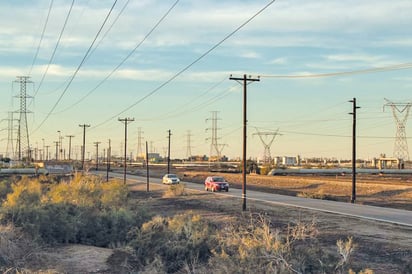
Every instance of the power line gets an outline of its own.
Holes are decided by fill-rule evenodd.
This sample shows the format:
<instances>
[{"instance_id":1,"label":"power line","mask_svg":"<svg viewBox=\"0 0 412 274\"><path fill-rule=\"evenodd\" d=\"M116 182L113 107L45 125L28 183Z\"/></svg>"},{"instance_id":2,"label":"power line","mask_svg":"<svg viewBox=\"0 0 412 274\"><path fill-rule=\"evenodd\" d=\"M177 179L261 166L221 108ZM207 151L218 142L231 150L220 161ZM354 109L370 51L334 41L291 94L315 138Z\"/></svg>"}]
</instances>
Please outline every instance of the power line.
<instances>
[{"instance_id":1,"label":"power line","mask_svg":"<svg viewBox=\"0 0 412 274\"><path fill-rule=\"evenodd\" d=\"M333 137L346 138L350 138L353 136L347 135L329 134L314 133L306 132L292 131L288 131L282 130L282 133L285 133L299 135L317 136L324 137ZM357 138L372 139L393 139L396 137L378 136L372 136L364 135L362 136L358 135ZM412 137L408 137L408 139L411 138L412 138Z\"/></svg>"},{"instance_id":2,"label":"power line","mask_svg":"<svg viewBox=\"0 0 412 274\"><path fill-rule=\"evenodd\" d=\"M130 1L131 0L127 0L125 4L123 6L119 13L118 13L116 17L106 31L102 36L102 37L96 45L92 50L88 56L88 58L90 57L99 46L106 37L113 27L117 22L120 17L121 16L128 5Z\"/></svg>"},{"instance_id":3,"label":"power line","mask_svg":"<svg viewBox=\"0 0 412 274\"><path fill-rule=\"evenodd\" d=\"M50 3L47 15L42 31L35 55L33 59L31 67L28 74L30 76L34 65L37 59L41 44L43 40L44 34L47 26L51 11L53 4L53 0L51 0Z\"/></svg>"},{"instance_id":4,"label":"power line","mask_svg":"<svg viewBox=\"0 0 412 274\"><path fill-rule=\"evenodd\" d=\"M116 67L102 80L93 88L77 101L71 105L60 112L58 113L64 112L73 107L77 105L84 100L89 96L96 90L106 81L124 64L147 39L155 30L161 23L169 14L177 4L180 0L177 0L169 9L159 20L146 35L135 47L135 48L131 50ZM119 115L122 114L121 112ZM98 124L96 127L99 126Z\"/></svg>"},{"instance_id":5,"label":"power line","mask_svg":"<svg viewBox=\"0 0 412 274\"><path fill-rule=\"evenodd\" d=\"M127 1L123 6L121 10L117 15L115 19L114 19L112 23L103 35L102 37L96 45L91 51L87 57L86 60L90 57L99 46L106 37L118 20L128 5L130 1L131 0L127 0ZM69 78L65 81L58 87L52 91L44 95L46 95L51 94L57 91L62 87L65 85L66 85L70 78ZM64 112L64 110L60 112L58 113Z\"/></svg>"},{"instance_id":6,"label":"power line","mask_svg":"<svg viewBox=\"0 0 412 274\"><path fill-rule=\"evenodd\" d=\"M231 37L255 18L259 15L277 0L272 0L252 16L234 30L227 35L221 40L193 61L180 70L167 80L157 87L135 102L120 112L114 115L106 120L95 126L95 128L100 126L108 122L113 119L129 110L145 100L146 99L154 94L174 80L189 69L191 67L201 60Z\"/></svg>"},{"instance_id":7,"label":"power line","mask_svg":"<svg viewBox=\"0 0 412 274\"><path fill-rule=\"evenodd\" d=\"M203 110L205 107L210 105L222 99L231 93L230 92L230 91L234 86L229 87L229 88L213 97L210 98L205 101L201 102L196 105L192 105L191 107L189 105L196 101L200 98L202 97L219 85L219 84L223 82L222 80L221 82L208 89L207 91L196 98L190 101L186 102L180 106L176 107L176 109L158 116L150 118L144 119L138 119L141 121L147 121L164 120L177 117L182 115L186 115L193 112ZM188 108L184 109L185 106L189 106L191 108Z\"/></svg>"},{"instance_id":8,"label":"power line","mask_svg":"<svg viewBox=\"0 0 412 274\"><path fill-rule=\"evenodd\" d=\"M82 60L73 74L65 88L52 108L40 124L34 131L35 131L40 128L53 112L64 95L67 91L72 82L76 76L78 72L84 63L99 35L107 21L117 2L117 0L115 0L111 8L105 18L99 30L95 36L92 43L91 44L85 54Z\"/></svg>"},{"instance_id":9,"label":"power line","mask_svg":"<svg viewBox=\"0 0 412 274\"><path fill-rule=\"evenodd\" d=\"M71 14L74 4L74 0L72 0L72 1L71 5L67 14L61 31L60 32L57 42L55 46L52 54L50 58L47 66L46 69L43 74L36 91L35 92L33 96L34 97L36 96L48 72L50 66L54 58L56 52L61 40L63 34L67 25L68 20Z\"/></svg>"},{"instance_id":10,"label":"power line","mask_svg":"<svg viewBox=\"0 0 412 274\"><path fill-rule=\"evenodd\" d=\"M284 79L291 78L319 78L330 77L346 75L365 74L369 73L380 72L395 70L409 69L412 68L412 63L402 63L400 64L392 65L380 67L366 69L350 71L341 72L325 73L316 74L298 75L260 75L260 77L265 78L286 78Z\"/></svg>"}]
</instances>

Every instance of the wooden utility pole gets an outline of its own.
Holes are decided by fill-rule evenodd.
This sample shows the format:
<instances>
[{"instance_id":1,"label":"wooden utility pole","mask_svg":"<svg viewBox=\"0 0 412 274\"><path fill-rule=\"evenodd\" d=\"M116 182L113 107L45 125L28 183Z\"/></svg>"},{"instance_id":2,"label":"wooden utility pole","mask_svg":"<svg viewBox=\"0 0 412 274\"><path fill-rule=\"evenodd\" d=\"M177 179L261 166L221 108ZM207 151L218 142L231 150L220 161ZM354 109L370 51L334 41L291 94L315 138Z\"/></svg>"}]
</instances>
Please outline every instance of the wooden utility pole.
<instances>
[{"instance_id":1,"label":"wooden utility pole","mask_svg":"<svg viewBox=\"0 0 412 274\"><path fill-rule=\"evenodd\" d=\"M242 210L246 211L246 180L247 158L247 154L246 150L247 146L247 88L248 82L252 82L259 81L261 80L258 78L251 78L251 76L248 77L245 73L242 78L238 78L230 76L229 80L234 80L242 84L243 86L243 156L242 165L243 163L242 174L243 179L242 188L242 201L243 199Z\"/></svg>"},{"instance_id":2,"label":"wooden utility pole","mask_svg":"<svg viewBox=\"0 0 412 274\"><path fill-rule=\"evenodd\" d=\"M106 178L107 183L109 180L109 178L110 165L111 159L111 141L110 139L108 140L109 146L107 150L107 161Z\"/></svg>"},{"instance_id":3,"label":"wooden utility pole","mask_svg":"<svg viewBox=\"0 0 412 274\"><path fill-rule=\"evenodd\" d=\"M124 123L125 127L125 131L124 148L124 184L126 184L126 180L127 162L127 127L128 123L134 121L134 118L118 118L118 122L119 121L123 123Z\"/></svg>"},{"instance_id":4,"label":"wooden utility pole","mask_svg":"<svg viewBox=\"0 0 412 274\"><path fill-rule=\"evenodd\" d=\"M75 136L73 135L67 135L66 137L70 138L69 139L69 144L68 159L70 162L71 158L71 139Z\"/></svg>"},{"instance_id":5,"label":"wooden utility pole","mask_svg":"<svg viewBox=\"0 0 412 274\"><path fill-rule=\"evenodd\" d=\"M356 105L356 98L353 98L353 99L349 101L353 104L353 111L349 114L353 116L352 138L352 186L351 203L355 203L356 197L356 110L360 108L360 107Z\"/></svg>"},{"instance_id":6,"label":"wooden utility pole","mask_svg":"<svg viewBox=\"0 0 412 274\"><path fill-rule=\"evenodd\" d=\"M54 141L55 145L56 145L56 149L55 156L56 162L58 159L58 153L59 141Z\"/></svg>"},{"instance_id":7,"label":"wooden utility pole","mask_svg":"<svg viewBox=\"0 0 412 274\"><path fill-rule=\"evenodd\" d=\"M168 149L167 164L167 174L171 173L170 172L170 151L171 135L171 130L168 130Z\"/></svg>"},{"instance_id":8,"label":"wooden utility pole","mask_svg":"<svg viewBox=\"0 0 412 274\"><path fill-rule=\"evenodd\" d=\"M99 150L98 151L99 144L102 142L94 142L94 143L96 147L96 172L98 169L98 164L99 160L98 156Z\"/></svg>"},{"instance_id":9,"label":"wooden utility pole","mask_svg":"<svg viewBox=\"0 0 412 274\"><path fill-rule=\"evenodd\" d=\"M85 124L81 125L78 126L83 128L83 138L82 155L82 164L81 168L84 172L85 153L85 148L86 132L86 128L89 127L90 127L90 125Z\"/></svg>"},{"instance_id":10,"label":"wooden utility pole","mask_svg":"<svg viewBox=\"0 0 412 274\"><path fill-rule=\"evenodd\" d=\"M149 177L150 179L149 174L149 158L148 147L148 143L146 140L146 161L147 177L146 175L147 179L147 192L149 192Z\"/></svg>"}]
</instances>

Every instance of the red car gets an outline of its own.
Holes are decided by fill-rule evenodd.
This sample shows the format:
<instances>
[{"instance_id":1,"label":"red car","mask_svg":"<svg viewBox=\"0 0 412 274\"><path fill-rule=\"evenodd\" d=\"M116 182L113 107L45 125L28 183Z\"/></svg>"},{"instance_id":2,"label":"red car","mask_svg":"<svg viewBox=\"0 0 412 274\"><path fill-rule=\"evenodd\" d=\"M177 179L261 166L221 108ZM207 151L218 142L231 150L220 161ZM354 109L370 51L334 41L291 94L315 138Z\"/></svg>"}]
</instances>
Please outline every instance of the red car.
<instances>
[{"instance_id":1,"label":"red car","mask_svg":"<svg viewBox=\"0 0 412 274\"><path fill-rule=\"evenodd\" d=\"M229 191L229 184L230 183L226 182L224 178L220 176L210 176L206 178L205 183L205 190L207 191L211 190L212 192L219 191L223 191L223 190L227 192Z\"/></svg>"}]
</instances>

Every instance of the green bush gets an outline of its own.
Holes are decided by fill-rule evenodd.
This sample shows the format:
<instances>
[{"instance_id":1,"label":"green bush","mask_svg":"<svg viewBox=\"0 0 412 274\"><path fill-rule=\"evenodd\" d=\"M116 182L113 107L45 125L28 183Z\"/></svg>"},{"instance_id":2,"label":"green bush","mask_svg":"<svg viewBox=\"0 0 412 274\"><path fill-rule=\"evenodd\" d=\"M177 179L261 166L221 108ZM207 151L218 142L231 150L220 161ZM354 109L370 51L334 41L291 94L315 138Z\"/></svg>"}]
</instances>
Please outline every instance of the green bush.
<instances>
[{"instance_id":1,"label":"green bush","mask_svg":"<svg viewBox=\"0 0 412 274\"><path fill-rule=\"evenodd\" d=\"M17 227L19 227L33 238L49 244L62 243L77 243L93 245L103 247L125 245L129 230L142 224L147 215L141 211L133 212L127 209L127 200L128 192L127 188L118 182L102 183L101 179L94 176L90 178L77 176L71 183L42 184L37 180L30 180L26 178L12 185L12 189L2 207L0 218L3 224L12 223Z\"/></svg>"}]
</instances>

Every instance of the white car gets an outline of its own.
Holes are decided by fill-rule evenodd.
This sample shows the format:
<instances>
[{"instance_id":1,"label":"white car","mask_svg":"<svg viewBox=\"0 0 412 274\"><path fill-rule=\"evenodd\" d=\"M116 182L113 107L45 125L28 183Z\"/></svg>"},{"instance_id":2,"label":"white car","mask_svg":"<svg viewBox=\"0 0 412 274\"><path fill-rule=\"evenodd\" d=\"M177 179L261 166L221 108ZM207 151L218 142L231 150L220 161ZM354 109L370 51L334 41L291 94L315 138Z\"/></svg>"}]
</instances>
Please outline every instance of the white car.
<instances>
[{"instance_id":1,"label":"white car","mask_svg":"<svg viewBox=\"0 0 412 274\"><path fill-rule=\"evenodd\" d=\"M178 184L180 183L180 179L178 178L176 174L165 174L162 179L162 183L165 184Z\"/></svg>"}]
</instances>

